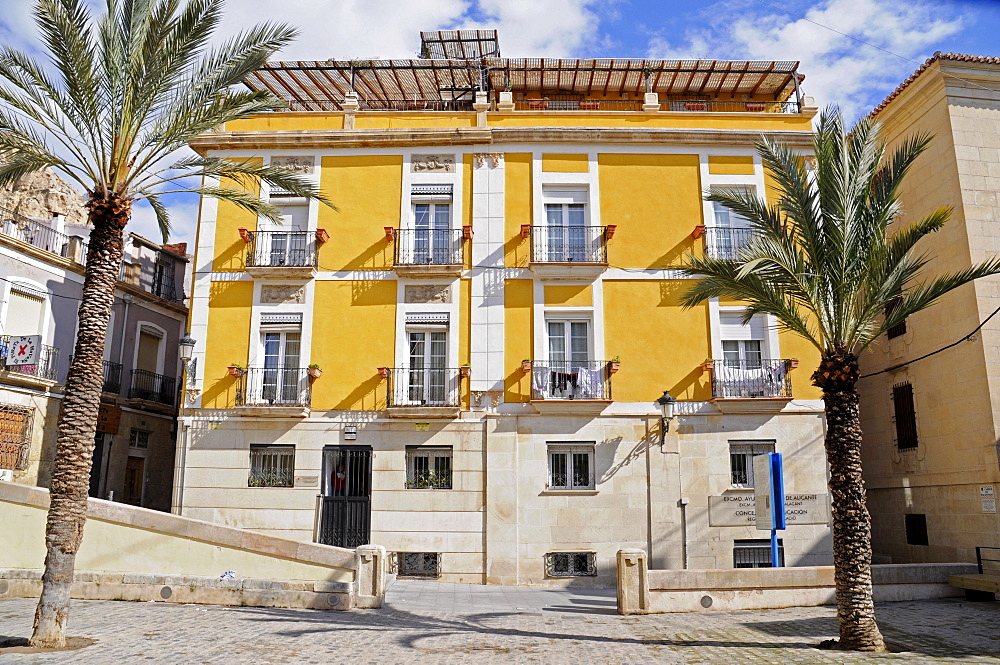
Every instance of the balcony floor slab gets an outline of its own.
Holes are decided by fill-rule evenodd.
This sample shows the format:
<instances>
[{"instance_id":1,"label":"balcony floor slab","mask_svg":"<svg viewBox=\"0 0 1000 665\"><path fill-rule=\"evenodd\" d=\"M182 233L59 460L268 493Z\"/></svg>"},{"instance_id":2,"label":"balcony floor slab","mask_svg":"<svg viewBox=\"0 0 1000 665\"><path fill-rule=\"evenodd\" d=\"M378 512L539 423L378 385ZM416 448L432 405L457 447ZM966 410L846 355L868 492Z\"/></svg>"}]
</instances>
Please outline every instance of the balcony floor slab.
<instances>
[{"instance_id":1,"label":"balcony floor slab","mask_svg":"<svg viewBox=\"0 0 1000 665\"><path fill-rule=\"evenodd\" d=\"M461 412L461 406L413 406L402 405L398 406L388 406L387 413L390 418L441 419L451 419L458 418Z\"/></svg>"},{"instance_id":2,"label":"balcony floor slab","mask_svg":"<svg viewBox=\"0 0 1000 665\"><path fill-rule=\"evenodd\" d=\"M528 403L541 414L599 414L605 410L612 402L611 400L585 400L551 399L539 400L533 399Z\"/></svg>"},{"instance_id":3,"label":"balcony floor slab","mask_svg":"<svg viewBox=\"0 0 1000 665\"><path fill-rule=\"evenodd\" d=\"M776 413L780 411L791 401L791 397L759 397L757 398L715 398L710 400L722 413L731 414Z\"/></svg>"}]
</instances>

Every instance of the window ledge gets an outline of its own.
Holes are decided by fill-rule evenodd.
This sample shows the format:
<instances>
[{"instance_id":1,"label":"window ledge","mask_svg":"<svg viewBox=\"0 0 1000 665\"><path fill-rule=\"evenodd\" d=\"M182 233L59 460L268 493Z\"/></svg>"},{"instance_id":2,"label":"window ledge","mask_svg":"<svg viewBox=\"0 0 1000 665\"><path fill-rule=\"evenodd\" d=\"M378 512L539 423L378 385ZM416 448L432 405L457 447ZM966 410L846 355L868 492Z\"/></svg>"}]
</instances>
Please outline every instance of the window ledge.
<instances>
[{"instance_id":1,"label":"window ledge","mask_svg":"<svg viewBox=\"0 0 1000 665\"><path fill-rule=\"evenodd\" d=\"M600 490L594 489L581 489L577 490L569 489L547 489L540 492L540 495L595 495L599 494Z\"/></svg>"}]
</instances>

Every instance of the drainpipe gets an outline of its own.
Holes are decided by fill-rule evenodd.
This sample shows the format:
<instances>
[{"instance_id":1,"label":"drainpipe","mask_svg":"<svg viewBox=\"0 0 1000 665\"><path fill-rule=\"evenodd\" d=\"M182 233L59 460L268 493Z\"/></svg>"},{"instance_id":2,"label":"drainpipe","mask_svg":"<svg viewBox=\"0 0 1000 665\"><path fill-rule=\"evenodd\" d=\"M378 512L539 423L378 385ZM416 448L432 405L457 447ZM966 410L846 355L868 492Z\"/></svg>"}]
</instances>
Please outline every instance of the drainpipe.
<instances>
[{"instance_id":1,"label":"drainpipe","mask_svg":"<svg viewBox=\"0 0 1000 665\"><path fill-rule=\"evenodd\" d=\"M681 530L682 552L682 566L685 571L688 567L688 545L686 508L689 502L688 498L682 496L679 500L679 504L681 512Z\"/></svg>"},{"instance_id":2,"label":"drainpipe","mask_svg":"<svg viewBox=\"0 0 1000 665\"><path fill-rule=\"evenodd\" d=\"M176 445L175 460L174 483L171 512L177 515L183 515L183 497L185 484L186 458L186 449L187 451L189 425L185 424L181 424L178 428ZM183 391L181 397L184 398Z\"/></svg>"}]
</instances>

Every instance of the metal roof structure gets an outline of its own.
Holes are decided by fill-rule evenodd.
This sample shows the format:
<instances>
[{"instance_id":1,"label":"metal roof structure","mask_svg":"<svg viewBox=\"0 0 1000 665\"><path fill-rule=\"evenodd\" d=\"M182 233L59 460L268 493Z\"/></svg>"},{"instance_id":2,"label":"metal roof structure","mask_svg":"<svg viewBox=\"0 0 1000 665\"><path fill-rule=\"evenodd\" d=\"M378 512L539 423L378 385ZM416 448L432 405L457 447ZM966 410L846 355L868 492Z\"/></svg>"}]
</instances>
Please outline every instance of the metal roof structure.
<instances>
[{"instance_id":1,"label":"metal roof structure","mask_svg":"<svg viewBox=\"0 0 1000 665\"><path fill-rule=\"evenodd\" d=\"M500 58L498 34L496 30L461 30L457 31L424 31L420 33L421 39L421 57L435 59L454 59L467 60L488 57Z\"/></svg>"}]
</instances>

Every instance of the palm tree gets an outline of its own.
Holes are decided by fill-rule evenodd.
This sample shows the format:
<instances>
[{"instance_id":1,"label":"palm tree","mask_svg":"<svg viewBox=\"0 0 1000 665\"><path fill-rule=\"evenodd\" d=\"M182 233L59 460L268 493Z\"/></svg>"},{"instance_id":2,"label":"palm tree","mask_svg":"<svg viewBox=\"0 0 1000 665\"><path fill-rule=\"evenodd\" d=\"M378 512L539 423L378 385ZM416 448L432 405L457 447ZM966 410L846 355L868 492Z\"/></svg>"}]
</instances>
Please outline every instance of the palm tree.
<instances>
[{"instance_id":1,"label":"palm tree","mask_svg":"<svg viewBox=\"0 0 1000 665\"><path fill-rule=\"evenodd\" d=\"M83 187L91 231L77 338L58 423L56 456L50 484L51 504L47 519L45 572L30 644L40 647L63 646L76 553L82 540L102 376L101 358L123 252L123 231L137 202L145 200L153 207L165 241L169 230L169 216L161 196L185 190L230 201L255 214L280 222L277 208L257 198L262 181L330 204L306 178L255 161L176 156L189 140L233 120L285 106L269 93L235 89L245 76L264 64L270 55L294 38L295 31L284 25L263 23L211 49L208 43L221 17L223 0L151 0L107 0L106 13L93 17L84 0L37 0L33 14L50 62L45 67L13 48L0 47L0 185L8 184L27 174L50 167ZM202 184L186 188L185 177Z\"/></svg>"},{"instance_id":2,"label":"palm tree","mask_svg":"<svg viewBox=\"0 0 1000 665\"><path fill-rule=\"evenodd\" d=\"M980 277L1000 273L1000 262L996 259L960 272L929 279L924 269L931 257L915 250L919 240L943 227L951 212L944 207L905 227L897 190L913 162L928 147L930 136L909 137L890 153L881 137L879 124L866 117L847 132L839 110L833 106L822 113L814 138L815 172L811 174L801 156L790 147L762 138L756 147L776 184L778 204L770 206L746 188L715 191L705 199L717 202L750 221L753 238L734 261L690 257L683 271L699 280L681 299L689 307L716 297L733 297L748 303L744 321L758 313L774 314L780 326L810 341L822 355L820 365L810 378L823 393L827 428L825 446L830 472L837 609L840 628L839 648L880 652L886 649L875 619L871 577L871 526L861 468L861 435L857 389L859 353L903 319L932 305L945 294Z\"/></svg>"}]
</instances>

